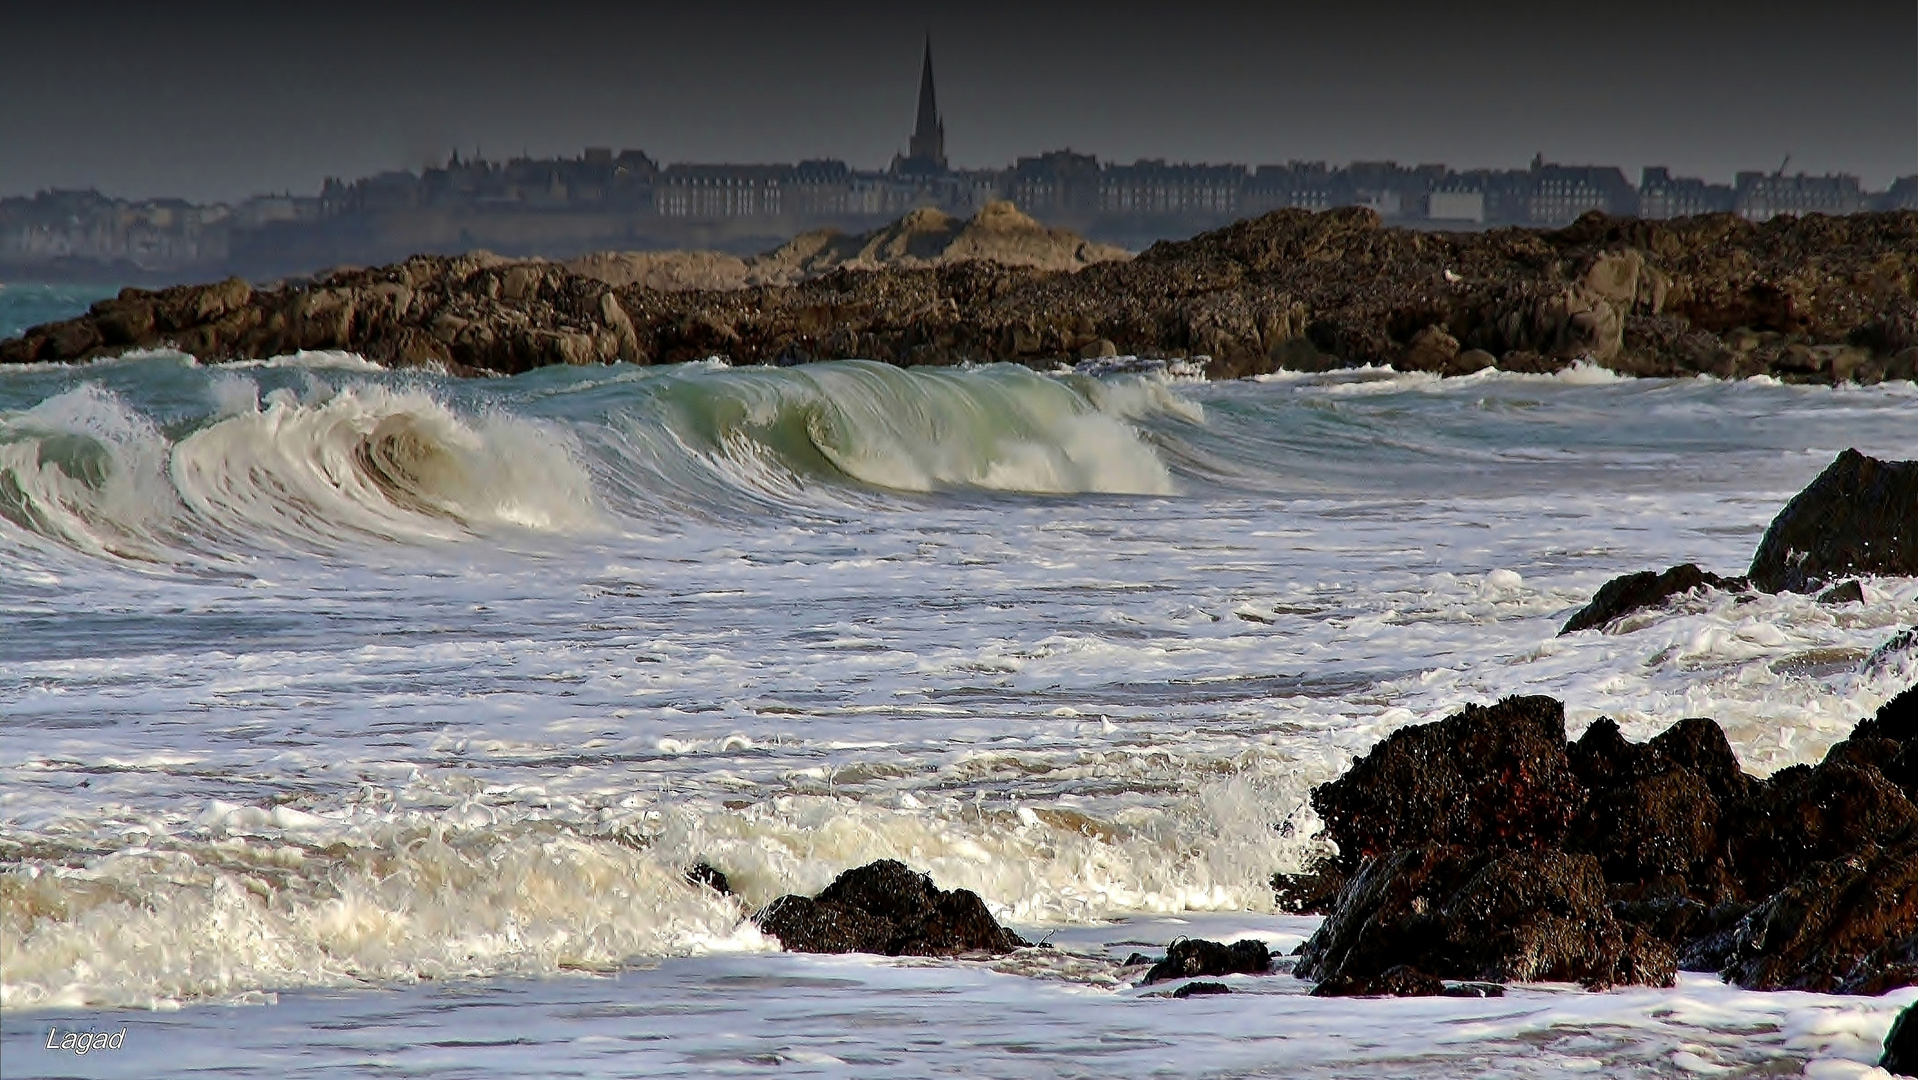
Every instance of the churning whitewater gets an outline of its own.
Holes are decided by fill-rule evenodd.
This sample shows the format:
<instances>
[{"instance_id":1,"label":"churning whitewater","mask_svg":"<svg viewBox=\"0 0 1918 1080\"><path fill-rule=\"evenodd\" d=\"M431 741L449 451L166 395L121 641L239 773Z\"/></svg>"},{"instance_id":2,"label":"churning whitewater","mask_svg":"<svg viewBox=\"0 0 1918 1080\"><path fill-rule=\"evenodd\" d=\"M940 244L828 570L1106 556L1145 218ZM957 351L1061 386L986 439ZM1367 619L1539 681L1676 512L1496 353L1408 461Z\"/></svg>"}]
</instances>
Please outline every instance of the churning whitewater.
<instances>
[{"instance_id":1,"label":"churning whitewater","mask_svg":"<svg viewBox=\"0 0 1918 1080\"><path fill-rule=\"evenodd\" d=\"M1069 1072L1078 1040L1113 1040L1104 1075L1146 1075L1188 1038L1231 1067L1332 1075L1356 1061L1388 1060L1406 1074L1765 1069L1783 1059L1855 1076L1905 995L1846 1002L1740 992L1693 978L1666 994L1523 989L1501 1002L1312 1002L1283 974L1213 1003L1148 1001L1115 974L1131 944L1199 931L1297 943L1312 921L1273 915L1270 875L1300 868L1319 842L1306 794L1391 730L1515 692L1563 697L1574 734L1602 714L1641 739L1688 715L1718 718L1753 772L1813 759L1918 674L1911 650L1873 651L1918 617L1918 581L1867 581L1862 603L1708 595L1603 631L1556 638L1562 617L1614 573L1686 560L1737 573L1775 511L1841 449L1911 457L1918 388L1618 380L1600 371L1439 379L1372 370L1215 385L1139 370L1038 373L1009 365L915 371L853 361L788 368L566 368L486 381L384 371L342 353L213 366L158 352L75 367L0 372L0 938L8 1046L59 1010L177 1009L165 1028L184 1048L232 1002L352 1029L443 984L522 997L524 1036L590 1074L605 1008L724 989L730 1037L694 1020L657 1019L661 1069L749 1059L879 1061L858 1032L930 1005L1046 1017L974 1032L904 1071ZM744 917L755 906L876 858L897 858L983 896L999 918L1061 946L1050 958L932 964L785 956ZM845 1045L820 1046L792 1025L795 1009L840 1015ZM686 883L684 869L702 859L728 873L737 898ZM283 1075L262 1047L240 1074ZM990 1047L1033 1042L1018 1069Z\"/></svg>"}]
</instances>

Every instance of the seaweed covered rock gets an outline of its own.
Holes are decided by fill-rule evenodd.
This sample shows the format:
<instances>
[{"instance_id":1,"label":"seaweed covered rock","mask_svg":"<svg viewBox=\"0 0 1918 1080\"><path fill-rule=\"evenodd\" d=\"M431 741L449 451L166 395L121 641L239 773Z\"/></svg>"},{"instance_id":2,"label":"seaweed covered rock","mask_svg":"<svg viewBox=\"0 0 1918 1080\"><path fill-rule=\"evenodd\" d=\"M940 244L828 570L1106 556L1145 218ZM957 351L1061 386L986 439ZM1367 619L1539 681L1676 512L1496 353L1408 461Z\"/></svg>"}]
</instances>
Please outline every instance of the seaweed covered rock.
<instances>
[{"instance_id":1,"label":"seaweed covered rock","mask_svg":"<svg viewBox=\"0 0 1918 1080\"><path fill-rule=\"evenodd\" d=\"M1777 515L1762 539L1749 570L1750 581L1765 591L1810 593L1843 578L1856 575L1918 576L1918 461L1880 461L1848 448Z\"/></svg>"},{"instance_id":2,"label":"seaweed covered rock","mask_svg":"<svg viewBox=\"0 0 1918 1080\"><path fill-rule=\"evenodd\" d=\"M940 890L927 875L915 872L896 860L882 860L844 872L816 897L793 895L780 896L754 915L754 921L790 951L818 953L868 952L889 955L947 956L975 952L1004 953L1027 944L1018 935L998 924L976 893L966 890Z\"/></svg>"},{"instance_id":3,"label":"seaweed covered rock","mask_svg":"<svg viewBox=\"0 0 1918 1080\"><path fill-rule=\"evenodd\" d=\"M1620 923L1608 908L1605 882L1597 859L1558 851L1479 851L1435 845L1400 850L1369 860L1343 892L1336 907L1301 952L1296 974L1310 979L1377 979L1394 968L1410 967L1440 978L1499 981L1571 981L1595 987L1628 984L1671 985L1677 962L1671 948L1640 930Z\"/></svg>"},{"instance_id":4,"label":"seaweed covered rock","mask_svg":"<svg viewBox=\"0 0 1918 1080\"><path fill-rule=\"evenodd\" d=\"M1744 579L1727 579L1700 569L1696 564L1685 563L1662 572L1644 571L1619 576L1602 585L1589 604L1572 615L1559 631L1560 636L1604 626L1634 611L1663 604L1673 597L1707 589L1733 590L1745 587Z\"/></svg>"},{"instance_id":5,"label":"seaweed covered rock","mask_svg":"<svg viewBox=\"0 0 1918 1080\"><path fill-rule=\"evenodd\" d=\"M1567 760L1563 704L1547 696L1510 697L1490 707L1468 706L1452 718L1396 731L1336 780L1315 789L1310 800L1338 849L1337 866L1350 873L1365 858L1404 848L1454 844L1475 848L1556 846L1584 804L1585 792Z\"/></svg>"},{"instance_id":6,"label":"seaweed covered rock","mask_svg":"<svg viewBox=\"0 0 1918 1080\"><path fill-rule=\"evenodd\" d=\"M1147 972L1142 981L1148 984L1172 979L1235 974L1267 974L1271 968L1272 958L1268 947L1261 941L1248 939L1226 944L1204 939L1180 939L1168 946L1167 955Z\"/></svg>"}]
</instances>

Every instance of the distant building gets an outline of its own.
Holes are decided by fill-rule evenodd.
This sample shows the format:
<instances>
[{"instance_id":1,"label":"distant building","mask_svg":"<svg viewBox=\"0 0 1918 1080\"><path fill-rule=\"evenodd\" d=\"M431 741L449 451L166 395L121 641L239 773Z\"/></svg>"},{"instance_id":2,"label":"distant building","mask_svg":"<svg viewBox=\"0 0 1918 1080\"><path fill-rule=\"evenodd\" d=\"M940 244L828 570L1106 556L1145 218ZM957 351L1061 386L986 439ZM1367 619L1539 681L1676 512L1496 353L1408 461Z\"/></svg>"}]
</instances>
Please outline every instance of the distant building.
<instances>
[{"instance_id":1,"label":"distant building","mask_svg":"<svg viewBox=\"0 0 1918 1080\"><path fill-rule=\"evenodd\" d=\"M1163 159L1140 160L1126 166L1110 165L1099 170L1097 208L1101 214L1148 216L1238 216L1248 173L1244 166L1218 165L1167 164Z\"/></svg>"},{"instance_id":2,"label":"distant building","mask_svg":"<svg viewBox=\"0 0 1918 1080\"><path fill-rule=\"evenodd\" d=\"M1438 190L1429 194L1426 217L1436 223L1482 224L1485 220L1485 197L1482 191L1466 189Z\"/></svg>"},{"instance_id":3,"label":"distant building","mask_svg":"<svg viewBox=\"0 0 1918 1080\"><path fill-rule=\"evenodd\" d=\"M1918 175L1900 177L1875 202L1875 208L1882 210L1918 210Z\"/></svg>"},{"instance_id":4,"label":"distant building","mask_svg":"<svg viewBox=\"0 0 1918 1080\"><path fill-rule=\"evenodd\" d=\"M892 171L899 174L935 176L946 173L948 166L945 149L943 120L937 109L930 40L929 35L925 43L915 127L908 144L908 154L894 159Z\"/></svg>"},{"instance_id":5,"label":"distant building","mask_svg":"<svg viewBox=\"0 0 1918 1080\"><path fill-rule=\"evenodd\" d=\"M1734 189L1726 185L1714 185L1696 178L1673 178L1665 167L1647 167L1643 169L1638 195L1638 216L1649 219L1667 219L1717 213L1730 213L1736 209L1736 195Z\"/></svg>"},{"instance_id":6,"label":"distant building","mask_svg":"<svg viewBox=\"0 0 1918 1080\"><path fill-rule=\"evenodd\" d=\"M1780 173L1741 172L1737 175L1735 188L1736 212L1749 220L1762 222L1781 215L1827 214L1836 215L1855 213L1865 208L1865 198L1858 177L1840 174L1817 176L1801 174L1787 176Z\"/></svg>"},{"instance_id":7,"label":"distant building","mask_svg":"<svg viewBox=\"0 0 1918 1080\"><path fill-rule=\"evenodd\" d=\"M1529 173L1529 189L1525 201L1525 221L1538 225L1565 225L1591 210L1616 215L1630 215L1637 211L1637 194L1618 167L1566 166L1545 163L1541 157L1535 157Z\"/></svg>"}]
</instances>

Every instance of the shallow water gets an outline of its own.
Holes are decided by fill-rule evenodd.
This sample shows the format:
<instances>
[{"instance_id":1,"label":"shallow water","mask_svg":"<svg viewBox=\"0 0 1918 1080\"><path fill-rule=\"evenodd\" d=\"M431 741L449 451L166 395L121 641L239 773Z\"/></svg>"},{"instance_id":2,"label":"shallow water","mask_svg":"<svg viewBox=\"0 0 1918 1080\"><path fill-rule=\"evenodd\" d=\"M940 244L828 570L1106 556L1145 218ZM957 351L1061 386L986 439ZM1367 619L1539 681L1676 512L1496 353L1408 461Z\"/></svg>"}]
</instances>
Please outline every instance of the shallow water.
<instances>
[{"instance_id":1,"label":"shallow water","mask_svg":"<svg viewBox=\"0 0 1918 1080\"><path fill-rule=\"evenodd\" d=\"M374 1055L406 1075L694 1073L780 1069L852 1074L1530 1075L1580 1066L1627 1074L1857 1072L1901 1001L1746 994L1690 977L1677 993L1523 990L1501 1002L1314 1002L1290 976L1240 981L1243 995L1185 1002L1148 997L1100 954L1106 942L1239 930L1290 942L1310 925L1270 914L1269 874L1298 867L1318 842L1305 794L1390 730L1514 692L1562 696L1574 734L1603 713L1640 739L1687 715L1717 717L1754 772L1812 759L1918 673L1909 655L1865 669L1865 654L1918 615L1918 581L1868 581L1864 604L1709 599L1560 640L1556 626L1611 574L1687 560L1735 573L1774 512L1842 448L1911 457L1918 388L1618 381L1599 371L1443 380L1373 371L1213 385L1149 375L1043 376L1012 367L910 372L851 362L792 369L565 369L489 381L388 373L338 353L216 367L153 353L89 366L0 371L0 857L7 1075L119 1075L164 1059L237 1076L358 1069ZM749 906L885 856L980 892L1003 918L1064 948L998 966L783 956L741 919ZM31 1047L49 1026L126 1016L147 1049L74 1058ZM743 902L685 886L679 871L703 857L729 873Z\"/></svg>"}]
</instances>

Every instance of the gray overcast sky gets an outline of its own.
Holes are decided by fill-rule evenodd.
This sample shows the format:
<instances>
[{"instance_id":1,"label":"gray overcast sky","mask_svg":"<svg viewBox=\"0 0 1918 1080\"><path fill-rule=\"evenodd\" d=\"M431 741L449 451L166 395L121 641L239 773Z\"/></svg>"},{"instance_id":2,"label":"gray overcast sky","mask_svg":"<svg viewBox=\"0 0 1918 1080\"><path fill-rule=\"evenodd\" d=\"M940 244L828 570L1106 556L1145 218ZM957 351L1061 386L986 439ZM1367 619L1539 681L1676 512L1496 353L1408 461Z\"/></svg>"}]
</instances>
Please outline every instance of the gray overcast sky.
<instances>
[{"instance_id":1,"label":"gray overcast sky","mask_svg":"<svg viewBox=\"0 0 1918 1080\"><path fill-rule=\"evenodd\" d=\"M584 145L642 148L663 161L781 161L828 156L880 167L903 145L911 124L922 34L932 31L950 157L961 166L989 166L1064 145L1126 162L1138 157L1267 163L1292 159L1442 161L1457 167L1523 165L1535 151L1564 162L1661 163L1718 180L1792 156L1792 170L1860 172L1874 187L1918 170L1918 2L1809 2L1407 3L1400 0L1334 4L742 3L465 3L90 2L10 4L0 79L0 195L91 185L115 194L231 198L265 190L315 191L326 175L350 177L442 159L454 145L491 156L577 154Z\"/></svg>"}]
</instances>

